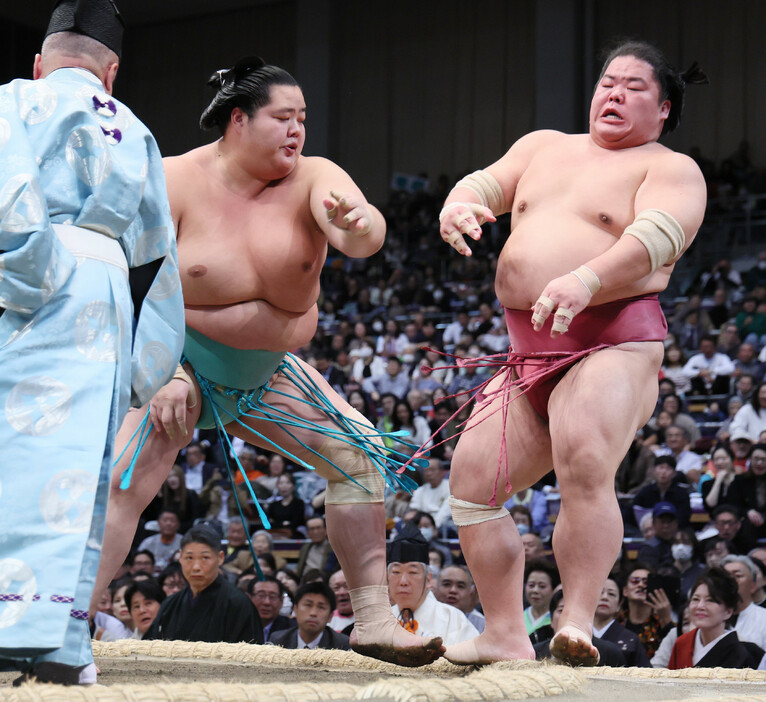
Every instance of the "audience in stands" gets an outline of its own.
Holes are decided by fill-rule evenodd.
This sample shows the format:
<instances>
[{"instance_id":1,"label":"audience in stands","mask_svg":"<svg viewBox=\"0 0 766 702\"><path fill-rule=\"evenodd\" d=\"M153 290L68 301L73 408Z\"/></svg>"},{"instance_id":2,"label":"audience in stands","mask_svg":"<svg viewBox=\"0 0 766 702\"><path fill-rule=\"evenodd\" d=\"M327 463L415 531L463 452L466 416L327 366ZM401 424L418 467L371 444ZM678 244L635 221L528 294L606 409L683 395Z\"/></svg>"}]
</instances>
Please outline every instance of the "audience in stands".
<instances>
[{"instance_id":1,"label":"audience in stands","mask_svg":"<svg viewBox=\"0 0 766 702\"><path fill-rule=\"evenodd\" d=\"M462 611L479 632L483 632L485 627L485 617L476 607L477 595L474 583L469 571L465 566L449 565L440 570L434 592L436 599Z\"/></svg>"},{"instance_id":2,"label":"audience in stands","mask_svg":"<svg viewBox=\"0 0 766 702\"><path fill-rule=\"evenodd\" d=\"M593 636L601 640L611 642L620 648L625 658L625 665L637 667L651 667L645 648L635 633L625 628L617 619L622 607L623 597L623 585L614 578L608 578L603 586L595 613L593 625Z\"/></svg>"},{"instance_id":3,"label":"audience in stands","mask_svg":"<svg viewBox=\"0 0 766 702\"><path fill-rule=\"evenodd\" d=\"M329 623L329 626L336 631L349 635L354 623L355 619L348 588L345 576L342 570L338 570L330 576L328 584L335 597L336 605L332 618Z\"/></svg>"},{"instance_id":4,"label":"audience in stands","mask_svg":"<svg viewBox=\"0 0 766 702\"><path fill-rule=\"evenodd\" d=\"M295 571L298 578L302 579L304 572L315 569L326 572L336 569L338 565L327 535L327 530L324 518L319 515L306 520L306 530L309 540L301 546Z\"/></svg>"},{"instance_id":5,"label":"audience in stands","mask_svg":"<svg viewBox=\"0 0 766 702\"><path fill-rule=\"evenodd\" d=\"M332 629L328 625L335 607L335 597L323 579L302 584L295 593L294 612L294 624L289 628L275 632L271 637L271 643L290 649L317 649L315 648L349 650L349 637Z\"/></svg>"},{"instance_id":6,"label":"audience in stands","mask_svg":"<svg viewBox=\"0 0 766 702\"><path fill-rule=\"evenodd\" d=\"M184 537L181 544L181 566L188 585L181 591L169 597L163 602L155 619L142 638L150 639L181 640L190 641L263 643L263 632L257 611L246 595L229 583L219 570L224 560L220 535L212 525L204 524L193 527Z\"/></svg>"},{"instance_id":7,"label":"audience in stands","mask_svg":"<svg viewBox=\"0 0 766 702\"><path fill-rule=\"evenodd\" d=\"M284 593L283 587L276 577L270 575L261 580L254 578L250 579L247 586L247 594L257 611L262 625L264 641L270 641L272 633L291 627L293 623L290 619L280 613L282 605Z\"/></svg>"},{"instance_id":8,"label":"audience in stands","mask_svg":"<svg viewBox=\"0 0 766 702\"><path fill-rule=\"evenodd\" d=\"M638 508L636 512L651 511L660 503L669 503L674 507L675 515L680 526L688 526L691 515L691 509L688 488L679 482L676 467L676 460L672 455L664 454L654 457L652 474L654 481L640 489L633 500L634 507Z\"/></svg>"},{"instance_id":9,"label":"audience in stands","mask_svg":"<svg viewBox=\"0 0 766 702\"><path fill-rule=\"evenodd\" d=\"M128 587L125 593L125 600L135 626L134 638L142 638L158 614L161 604L166 599L166 594L154 579L145 581L136 581Z\"/></svg>"},{"instance_id":10,"label":"audience in stands","mask_svg":"<svg viewBox=\"0 0 766 702\"><path fill-rule=\"evenodd\" d=\"M760 571L753 561L748 556L740 555L729 555L722 560L721 564L725 571L733 577L736 582L739 597L734 610L737 616L734 628L742 642L753 642L762 649L766 650L766 609L760 607L753 602L753 596L758 588L758 582Z\"/></svg>"},{"instance_id":11,"label":"audience in stands","mask_svg":"<svg viewBox=\"0 0 766 702\"><path fill-rule=\"evenodd\" d=\"M181 546L182 536L179 532L180 522L178 515L172 510L164 509L156 520L160 532L143 540L138 547L139 551L150 551L154 556L156 568L162 570L168 563Z\"/></svg>"},{"instance_id":12,"label":"audience in stands","mask_svg":"<svg viewBox=\"0 0 766 702\"><path fill-rule=\"evenodd\" d=\"M525 609L523 614L527 633L534 644L548 638L549 631L539 632L542 628L550 627L551 623L550 612L550 601L555 589L560 583L560 577L557 569L553 563L544 559L525 562L524 594L529 606Z\"/></svg>"},{"instance_id":13,"label":"audience in stands","mask_svg":"<svg viewBox=\"0 0 766 702\"><path fill-rule=\"evenodd\" d=\"M445 645L452 645L478 636L479 632L462 611L447 604L438 601L429 587L432 576L428 569L428 544L414 524L407 522L389 546L388 555L388 588L393 612L405 628L422 637L441 636Z\"/></svg>"},{"instance_id":14,"label":"audience in stands","mask_svg":"<svg viewBox=\"0 0 766 702\"><path fill-rule=\"evenodd\" d=\"M689 605L690 617L693 629L677 638L671 653L668 668L673 670L691 667L758 668L764 653L763 649L741 641L736 630L727 630L726 624L738 606L737 584L729 574L719 568L712 568L701 575L694 586Z\"/></svg>"},{"instance_id":15,"label":"audience in stands","mask_svg":"<svg viewBox=\"0 0 766 702\"><path fill-rule=\"evenodd\" d=\"M620 623L626 628L636 634L643 645L649 658L653 656L660 643L672 626L672 611L669 599L662 589L647 592L649 574L654 570L648 565L636 560L627 570L623 592L624 600L619 616Z\"/></svg>"}]
</instances>

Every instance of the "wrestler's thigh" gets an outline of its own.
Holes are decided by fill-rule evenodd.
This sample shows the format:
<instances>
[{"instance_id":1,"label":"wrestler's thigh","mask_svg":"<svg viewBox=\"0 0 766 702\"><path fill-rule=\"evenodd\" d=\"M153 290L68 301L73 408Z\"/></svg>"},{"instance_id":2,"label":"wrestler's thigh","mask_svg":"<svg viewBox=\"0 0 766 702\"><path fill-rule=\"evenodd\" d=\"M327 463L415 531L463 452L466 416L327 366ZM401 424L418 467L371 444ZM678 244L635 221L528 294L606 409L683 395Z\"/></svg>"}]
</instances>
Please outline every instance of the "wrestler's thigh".
<instances>
[{"instance_id":1,"label":"wrestler's thigh","mask_svg":"<svg viewBox=\"0 0 766 702\"><path fill-rule=\"evenodd\" d=\"M570 369L552 392L549 403L550 429L555 469L559 481L563 482L572 477L597 483L607 479L612 480L617 467L625 455L638 429L643 426L652 414L658 393L658 373L662 358L662 344L658 342L642 342L620 345L593 353Z\"/></svg>"},{"instance_id":2,"label":"wrestler's thigh","mask_svg":"<svg viewBox=\"0 0 766 702\"><path fill-rule=\"evenodd\" d=\"M329 435L322 428L337 431L338 427L327 414L319 408L302 400L316 401L282 372L278 372L269 382L270 390L264 393L263 401L276 410L316 426L316 431L309 428L291 426L284 428L273 423L249 416L240 416L241 422L265 438L259 437L238 423L230 423L225 427L228 432L263 449L280 452L269 440L287 451L306 459L306 451L301 443L314 450L318 450L326 444ZM301 360L293 357L290 362L299 366L301 373L306 374L312 385L338 410L345 415L351 415L371 428L373 427L346 402L313 367Z\"/></svg>"},{"instance_id":3,"label":"wrestler's thigh","mask_svg":"<svg viewBox=\"0 0 766 702\"><path fill-rule=\"evenodd\" d=\"M506 491L505 471L501 470L497 485L497 502L501 503L511 494L532 485L553 468L550 438L547 425L536 412L526 397L514 388L510 397L514 399L508 404L505 418L502 406L502 395L495 397L490 403L476 404L468 424L469 430L460 436L451 462L450 479L450 492L460 499L486 504L491 497L497 476L503 433L505 434L508 475L512 487L510 492ZM498 375L490 383L485 391L488 396L502 384L504 375Z\"/></svg>"},{"instance_id":4,"label":"wrestler's thigh","mask_svg":"<svg viewBox=\"0 0 766 702\"><path fill-rule=\"evenodd\" d=\"M135 464L130 486L127 491L120 490L121 475L134 457L135 449L142 432L141 428L149 410L151 401L140 408L130 408L116 436L114 456L116 462L112 476L112 492L127 497L132 493L143 500L147 494L151 499L167 477L179 451L191 441L195 425L200 415L201 405L199 401L186 411L186 424L189 430L185 436L180 435L171 439L165 431L160 431L153 427L150 418L144 428L151 429L146 436ZM201 398L201 391L190 365L186 363L186 369L192 381L197 398Z\"/></svg>"}]
</instances>

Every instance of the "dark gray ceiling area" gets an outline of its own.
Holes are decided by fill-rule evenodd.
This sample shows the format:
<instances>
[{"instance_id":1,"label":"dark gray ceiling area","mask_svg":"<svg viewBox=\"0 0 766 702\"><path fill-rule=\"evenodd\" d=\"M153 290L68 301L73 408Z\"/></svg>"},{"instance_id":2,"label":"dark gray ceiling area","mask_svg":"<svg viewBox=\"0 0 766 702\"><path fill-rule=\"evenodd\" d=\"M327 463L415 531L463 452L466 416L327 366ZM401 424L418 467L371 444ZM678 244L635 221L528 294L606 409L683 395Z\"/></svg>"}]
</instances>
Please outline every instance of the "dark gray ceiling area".
<instances>
[{"instance_id":1,"label":"dark gray ceiling area","mask_svg":"<svg viewBox=\"0 0 766 702\"><path fill-rule=\"evenodd\" d=\"M188 18L210 14L218 14L270 3L276 0L122 0L117 3L120 10L129 26L135 26ZM0 21L10 21L44 31L54 4L53 0L1 0L0 5Z\"/></svg>"}]
</instances>

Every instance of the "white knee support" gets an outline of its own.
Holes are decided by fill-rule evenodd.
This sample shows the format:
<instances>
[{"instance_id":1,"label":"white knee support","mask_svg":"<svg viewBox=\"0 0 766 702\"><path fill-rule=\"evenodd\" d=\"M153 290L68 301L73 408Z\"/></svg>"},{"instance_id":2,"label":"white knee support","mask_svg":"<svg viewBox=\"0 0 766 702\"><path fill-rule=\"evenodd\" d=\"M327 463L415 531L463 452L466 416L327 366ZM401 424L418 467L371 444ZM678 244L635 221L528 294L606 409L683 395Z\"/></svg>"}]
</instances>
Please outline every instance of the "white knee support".
<instances>
[{"instance_id":1,"label":"white knee support","mask_svg":"<svg viewBox=\"0 0 766 702\"><path fill-rule=\"evenodd\" d=\"M330 437L318 451L326 460L319 459L315 456L309 460L320 475L328 480L325 504L367 504L383 502L385 480L363 448ZM367 423L361 414L350 408L343 414L356 421L356 430L362 432ZM382 440L374 435L366 438L370 443L379 445L383 448ZM350 480L339 472L338 468L355 481ZM374 434L374 430L370 424L369 429L370 434Z\"/></svg>"},{"instance_id":2,"label":"white knee support","mask_svg":"<svg viewBox=\"0 0 766 702\"><path fill-rule=\"evenodd\" d=\"M453 521L458 527L478 524L484 522L502 518L511 515L504 506L493 507L461 500L450 495L449 500Z\"/></svg>"}]
</instances>

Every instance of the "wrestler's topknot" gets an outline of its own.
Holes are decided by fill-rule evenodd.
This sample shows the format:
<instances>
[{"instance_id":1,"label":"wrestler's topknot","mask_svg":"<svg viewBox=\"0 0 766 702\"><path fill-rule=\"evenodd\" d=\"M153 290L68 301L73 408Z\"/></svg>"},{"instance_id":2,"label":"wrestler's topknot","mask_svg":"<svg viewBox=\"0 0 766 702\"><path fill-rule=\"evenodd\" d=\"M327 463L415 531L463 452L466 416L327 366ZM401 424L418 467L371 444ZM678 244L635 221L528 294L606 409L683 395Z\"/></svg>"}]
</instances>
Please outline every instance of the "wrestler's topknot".
<instances>
[{"instance_id":1,"label":"wrestler's topknot","mask_svg":"<svg viewBox=\"0 0 766 702\"><path fill-rule=\"evenodd\" d=\"M260 108L270 101L270 89L272 85L298 86L297 81L285 70L276 66L268 65L259 57L250 56L240 59L233 67L216 71L208 80L208 85L216 88L217 92L211 103L203 112L200 119L200 127L207 130L216 127L224 134L229 123L232 110L238 107L250 117Z\"/></svg>"},{"instance_id":2,"label":"wrestler's topknot","mask_svg":"<svg viewBox=\"0 0 766 702\"><path fill-rule=\"evenodd\" d=\"M610 63L616 58L622 56L632 56L649 64L660 87L661 101L669 100L671 107L663 126L662 134L668 134L679 126L684 103L685 87L687 83L699 84L708 82L707 77L695 62L685 73L679 73L670 65L662 52L657 48L647 42L635 40L629 40L619 43L606 54L598 80L600 81Z\"/></svg>"}]
</instances>

